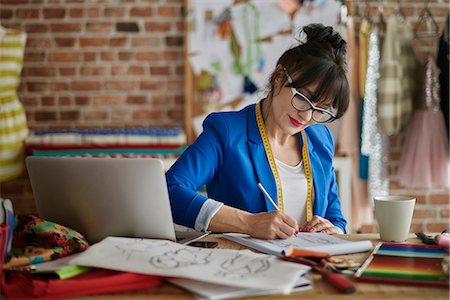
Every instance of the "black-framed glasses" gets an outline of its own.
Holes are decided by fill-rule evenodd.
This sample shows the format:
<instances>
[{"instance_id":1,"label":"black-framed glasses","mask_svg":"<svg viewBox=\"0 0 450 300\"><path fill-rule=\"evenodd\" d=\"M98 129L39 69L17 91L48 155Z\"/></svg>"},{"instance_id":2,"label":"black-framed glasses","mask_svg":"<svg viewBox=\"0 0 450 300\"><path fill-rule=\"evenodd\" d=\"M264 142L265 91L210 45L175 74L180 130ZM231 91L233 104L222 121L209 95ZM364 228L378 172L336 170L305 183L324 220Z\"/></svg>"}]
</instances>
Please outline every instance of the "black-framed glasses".
<instances>
[{"instance_id":1,"label":"black-framed glasses","mask_svg":"<svg viewBox=\"0 0 450 300\"><path fill-rule=\"evenodd\" d=\"M315 122L320 123L325 123L334 121L336 119L336 115L330 111L317 107L303 94L296 89L290 86L292 93L291 105L297 110L302 112L312 110L312 118ZM293 81L285 68L283 68L286 75L289 83L292 85Z\"/></svg>"}]
</instances>

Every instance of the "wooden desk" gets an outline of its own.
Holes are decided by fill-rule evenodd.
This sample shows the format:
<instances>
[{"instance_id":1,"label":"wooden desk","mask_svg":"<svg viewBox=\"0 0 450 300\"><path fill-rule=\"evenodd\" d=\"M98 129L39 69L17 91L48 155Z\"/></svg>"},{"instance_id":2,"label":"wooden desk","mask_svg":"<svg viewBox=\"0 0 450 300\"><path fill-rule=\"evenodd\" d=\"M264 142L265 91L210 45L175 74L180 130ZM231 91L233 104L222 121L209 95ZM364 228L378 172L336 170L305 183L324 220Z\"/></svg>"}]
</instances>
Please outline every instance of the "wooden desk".
<instances>
[{"instance_id":1,"label":"wooden desk","mask_svg":"<svg viewBox=\"0 0 450 300\"><path fill-rule=\"evenodd\" d=\"M345 299L350 299L354 300L365 299L381 299L386 300L390 299L394 300L403 299L407 300L416 299L449 299L449 290L440 288L421 287L366 283L356 282L357 292L349 295L340 294L321 279L319 274L313 273L313 278L314 282L313 289L308 291L293 293L289 295L277 295L254 297L247 297L246 300L283 299L308 299L317 300L338 298L336 300ZM126 293L102 295L93 297L83 297L78 299L152 299L160 300L173 299L177 300L196 299L195 296L184 290L165 282L160 288L152 290L142 290L131 293ZM215 241L219 242L219 248L236 249L246 249L246 247L228 240L224 239L219 235L211 235L201 240L208 241ZM379 234L353 234L349 235L342 235L338 237L350 240L371 240L375 245L379 240ZM362 263L369 254L369 252L344 255ZM420 241L411 234L408 242L420 243Z\"/></svg>"}]
</instances>

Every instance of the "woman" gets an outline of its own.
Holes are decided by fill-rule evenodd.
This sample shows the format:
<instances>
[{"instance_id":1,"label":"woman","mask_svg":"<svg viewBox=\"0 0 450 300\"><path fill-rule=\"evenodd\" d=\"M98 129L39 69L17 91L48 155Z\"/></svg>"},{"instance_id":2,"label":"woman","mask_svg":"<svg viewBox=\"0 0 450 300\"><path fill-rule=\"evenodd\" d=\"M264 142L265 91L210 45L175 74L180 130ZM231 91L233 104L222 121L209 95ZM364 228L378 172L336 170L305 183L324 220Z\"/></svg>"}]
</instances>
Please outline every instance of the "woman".
<instances>
[{"instance_id":1,"label":"woman","mask_svg":"<svg viewBox=\"0 0 450 300\"><path fill-rule=\"evenodd\" d=\"M342 116L348 107L349 89L346 74L346 42L331 28L316 23L303 28L307 41L287 51L280 57L270 80L270 90L266 98L237 112L212 113L204 121L204 131L192 145L188 148L167 173L167 179L173 215L176 223L200 230L245 233L258 238L266 239L287 238L300 230L332 234L345 233L346 222L342 214L332 161L334 154L334 144L329 129L320 123L330 122ZM274 201L275 207L259 188L258 183L262 185ZM208 198L196 191L206 183Z\"/></svg>"}]
</instances>

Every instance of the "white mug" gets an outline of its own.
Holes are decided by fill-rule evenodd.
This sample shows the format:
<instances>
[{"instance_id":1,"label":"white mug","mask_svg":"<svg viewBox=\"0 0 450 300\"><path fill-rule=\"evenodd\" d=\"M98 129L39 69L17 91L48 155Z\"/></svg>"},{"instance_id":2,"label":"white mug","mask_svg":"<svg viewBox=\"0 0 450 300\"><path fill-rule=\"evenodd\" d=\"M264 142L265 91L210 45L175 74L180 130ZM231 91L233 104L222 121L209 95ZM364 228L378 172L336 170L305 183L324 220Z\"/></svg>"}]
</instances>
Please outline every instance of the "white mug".
<instances>
[{"instance_id":1,"label":"white mug","mask_svg":"<svg viewBox=\"0 0 450 300\"><path fill-rule=\"evenodd\" d=\"M374 197L375 213L378 224L380 235L380 239L384 241L400 242L407 239L410 228L416 199L414 197L406 196L396 196L390 195L388 196L378 196Z\"/></svg>"}]
</instances>

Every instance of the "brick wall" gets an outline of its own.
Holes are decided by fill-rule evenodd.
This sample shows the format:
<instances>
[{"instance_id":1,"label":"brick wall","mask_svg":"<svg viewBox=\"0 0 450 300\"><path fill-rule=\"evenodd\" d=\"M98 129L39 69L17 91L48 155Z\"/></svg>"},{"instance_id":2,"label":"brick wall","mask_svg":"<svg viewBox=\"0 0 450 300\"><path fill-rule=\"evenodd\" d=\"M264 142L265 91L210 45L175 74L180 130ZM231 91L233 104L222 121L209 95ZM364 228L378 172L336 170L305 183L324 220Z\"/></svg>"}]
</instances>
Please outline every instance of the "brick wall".
<instances>
[{"instance_id":1,"label":"brick wall","mask_svg":"<svg viewBox=\"0 0 450 300\"><path fill-rule=\"evenodd\" d=\"M183 73L184 69L183 46L183 0L0 0L0 20L5 27L14 28L27 32L28 38L19 96L26 110L30 128L58 128L158 126L182 126L184 109ZM438 231L448 227L449 207L449 190L406 190L399 186L391 176L391 191L395 193L415 195L418 199L413 224L413 230ZM0 184L0 195L12 199L18 213L35 212L30 186L26 175L22 178ZM442 29L448 11L449 0L431 0L429 7ZM403 10L411 22L415 22L424 4L422 0L402 0ZM393 136L391 154L391 175L395 172L403 136ZM437 39L426 39L418 42L417 47L421 56L436 52ZM385 14L389 15L395 10L396 1L381 0ZM365 1L351 1L354 6L363 14L365 9ZM371 14L377 14L377 1L370 1ZM363 231L373 231L371 223Z\"/></svg>"},{"instance_id":2,"label":"brick wall","mask_svg":"<svg viewBox=\"0 0 450 300\"><path fill-rule=\"evenodd\" d=\"M21 85L19 90L21 99L26 109L28 121L31 128L66 127L183 126L183 39L182 0L129 1L25 0L1 0L0 17L4 26L18 29L28 33L28 37Z\"/></svg>"},{"instance_id":3,"label":"brick wall","mask_svg":"<svg viewBox=\"0 0 450 300\"><path fill-rule=\"evenodd\" d=\"M27 42L19 95L27 114L30 129L49 128L184 126L184 81L183 32L183 0L0 0L0 21L3 26L27 32ZM20 213L35 212L30 185L26 176L0 185L0 195L13 199L16 210Z\"/></svg>"}]
</instances>

